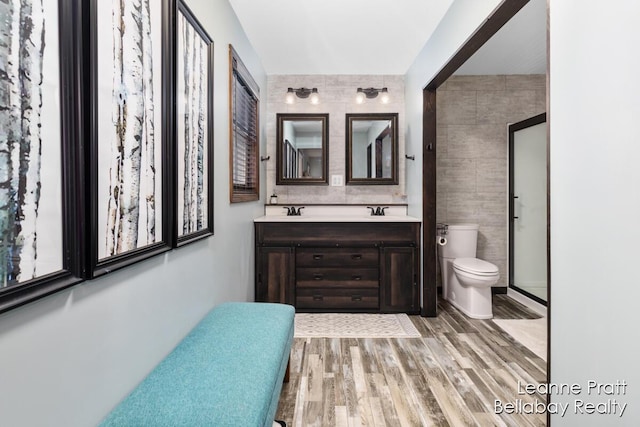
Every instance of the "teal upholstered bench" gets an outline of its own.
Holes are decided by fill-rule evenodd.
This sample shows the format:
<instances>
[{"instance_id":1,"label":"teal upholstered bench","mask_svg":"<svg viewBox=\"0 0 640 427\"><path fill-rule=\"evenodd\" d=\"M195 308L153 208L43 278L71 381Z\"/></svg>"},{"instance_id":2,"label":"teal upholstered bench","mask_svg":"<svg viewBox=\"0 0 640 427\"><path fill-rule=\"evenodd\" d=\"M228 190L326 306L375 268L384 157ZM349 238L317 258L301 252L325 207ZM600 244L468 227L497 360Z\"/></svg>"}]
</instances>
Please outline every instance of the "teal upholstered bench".
<instances>
[{"instance_id":1,"label":"teal upholstered bench","mask_svg":"<svg viewBox=\"0 0 640 427\"><path fill-rule=\"evenodd\" d=\"M224 303L214 308L184 339L102 422L101 426L190 426L272 427L284 376L287 369L294 329L294 308L290 305L262 303Z\"/></svg>"}]
</instances>

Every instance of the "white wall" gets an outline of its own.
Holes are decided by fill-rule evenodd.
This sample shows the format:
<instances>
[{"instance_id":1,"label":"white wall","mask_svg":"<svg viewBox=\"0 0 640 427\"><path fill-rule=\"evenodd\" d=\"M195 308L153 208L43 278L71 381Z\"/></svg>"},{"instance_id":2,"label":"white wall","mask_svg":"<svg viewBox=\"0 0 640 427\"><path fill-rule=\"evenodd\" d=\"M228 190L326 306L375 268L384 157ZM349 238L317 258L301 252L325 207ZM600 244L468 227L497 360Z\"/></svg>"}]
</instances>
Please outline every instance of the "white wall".
<instances>
[{"instance_id":1,"label":"white wall","mask_svg":"<svg viewBox=\"0 0 640 427\"><path fill-rule=\"evenodd\" d=\"M355 177L367 177L367 148L369 143L366 132L355 132L354 130L352 137L352 151L359 154L352 156L352 175Z\"/></svg>"},{"instance_id":2,"label":"white wall","mask_svg":"<svg viewBox=\"0 0 640 427\"><path fill-rule=\"evenodd\" d=\"M620 0L608 3L573 0L550 0L550 85L551 247L551 381L559 383L576 383L583 386L590 380L605 382L627 381L627 395L593 396L582 394L578 398L597 403L605 402L610 398L630 404L622 418L612 415L579 415L571 408L565 417L552 416L552 426L625 426L640 425L640 342L638 333L640 289L637 277L640 205L640 133L638 125L640 114L640 57L636 54L640 43L640 4L635 0ZM573 404L575 396L552 399Z\"/></svg>"},{"instance_id":3,"label":"white wall","mask_svg":"<svg viewBox=\"0 0 640 427\"><path fill-rule=\"evenodd\" d=\"M262 214L264 201L230 205L228 189L228 44L232 43L266 96L266 76L256 55L247 40L227 0L188 0L189 5L215 41L214 97L215 191L215 236L113 273L0 315L0 426L93 426L146 375L213 306L228 300L253 300L253 218ZM262 116L267 105L262 102ZM261 130L262 145L266 141ZM264 169L260 181L265 182Z\"/></svg>"},{"instance_id":4,"label":"white wall","mask_svg":"<svg viewBox=\"0 0 640 427\"><path fill-rule=\"evenodd\" d=\"M422 90L433 78L500 2L500 0L455 0L432 35L423 48L405 75L406 124L405 133L406 153L416 155L416 162L407 162L406 179L406 191L409 203L409 215L422 218L422 119L423 105Z\"/></svg>"}]
</instances>

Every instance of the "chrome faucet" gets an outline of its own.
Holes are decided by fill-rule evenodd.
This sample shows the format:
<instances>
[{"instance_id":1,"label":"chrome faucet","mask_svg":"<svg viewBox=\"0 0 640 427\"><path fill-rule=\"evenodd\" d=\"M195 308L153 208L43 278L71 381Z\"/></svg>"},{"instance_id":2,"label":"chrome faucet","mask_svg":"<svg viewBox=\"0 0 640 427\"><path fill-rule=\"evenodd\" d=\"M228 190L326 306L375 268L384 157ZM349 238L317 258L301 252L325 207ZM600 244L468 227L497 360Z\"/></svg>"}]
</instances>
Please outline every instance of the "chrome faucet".
<instances>
[{"instance_id":1,"label":"chrome faucet","mask_svg":"<svg viewBox=\"0 0 640 427\"><path fill-rule=\"evenodd\" d=\"M282 208L287 209L287 216L301 216L301 209L304 209L304 207L301 207L296 210L296 207L294 206L290 206L292 207L284 207Z\"/></svg>"}]
</instances>

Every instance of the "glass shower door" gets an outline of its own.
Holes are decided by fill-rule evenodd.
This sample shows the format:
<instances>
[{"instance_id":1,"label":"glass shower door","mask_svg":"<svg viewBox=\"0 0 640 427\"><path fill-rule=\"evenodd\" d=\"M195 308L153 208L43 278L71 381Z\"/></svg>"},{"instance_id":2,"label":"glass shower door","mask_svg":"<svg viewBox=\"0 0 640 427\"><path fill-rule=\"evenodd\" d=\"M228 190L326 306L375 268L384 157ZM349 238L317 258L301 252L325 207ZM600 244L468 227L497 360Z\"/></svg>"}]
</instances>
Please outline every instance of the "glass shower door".
<instances>
[{"instance_id":1,"label":"glass shower door","mask_svg":"<svg viewBox=\"0 0 640 427\"><path fill-rule=\"evenodd\" d=\"M547 134L545 118L541 115L509 127L510 141L510 286L539 302L546 303L547 297Z\"/></svg>"}]
</instances>

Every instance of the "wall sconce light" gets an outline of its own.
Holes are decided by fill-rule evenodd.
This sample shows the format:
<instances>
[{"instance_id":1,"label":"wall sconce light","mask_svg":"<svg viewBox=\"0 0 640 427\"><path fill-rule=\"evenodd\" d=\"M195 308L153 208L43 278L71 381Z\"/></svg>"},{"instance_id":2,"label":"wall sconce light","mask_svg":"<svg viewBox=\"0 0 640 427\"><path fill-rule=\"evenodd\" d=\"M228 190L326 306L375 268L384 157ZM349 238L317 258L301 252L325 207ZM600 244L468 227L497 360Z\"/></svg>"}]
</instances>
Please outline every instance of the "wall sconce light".
<instances>
[{"instance_id":1,"label":"wall sconce light","mask_svg":"<svg viewBox=\"0 0 640 427\"><path fill-rule=\"evenodd\" d=\"M357 88L356 101L359 104L363 103L367 99L372 99L378 97L379 94L381 94L380 103L386 104L389 102L388 89L385 87L379 89L370 87L372 88Z\"/></svg>"},{"instance_id":2,"label":"wall sconce light","mask_svg":"<svg viewBox=\"0 0 640 427\"><path fill-rule=\"evenodd\" d=\"M316 88L310 88L312 89L301 87L303 88L288 88L286 98L286 104L293 104L295 101L294 94L299 98L304 99L309 98L312 104L318 104L319 100L318 89Z\"/></svg>"}]
</instances>

